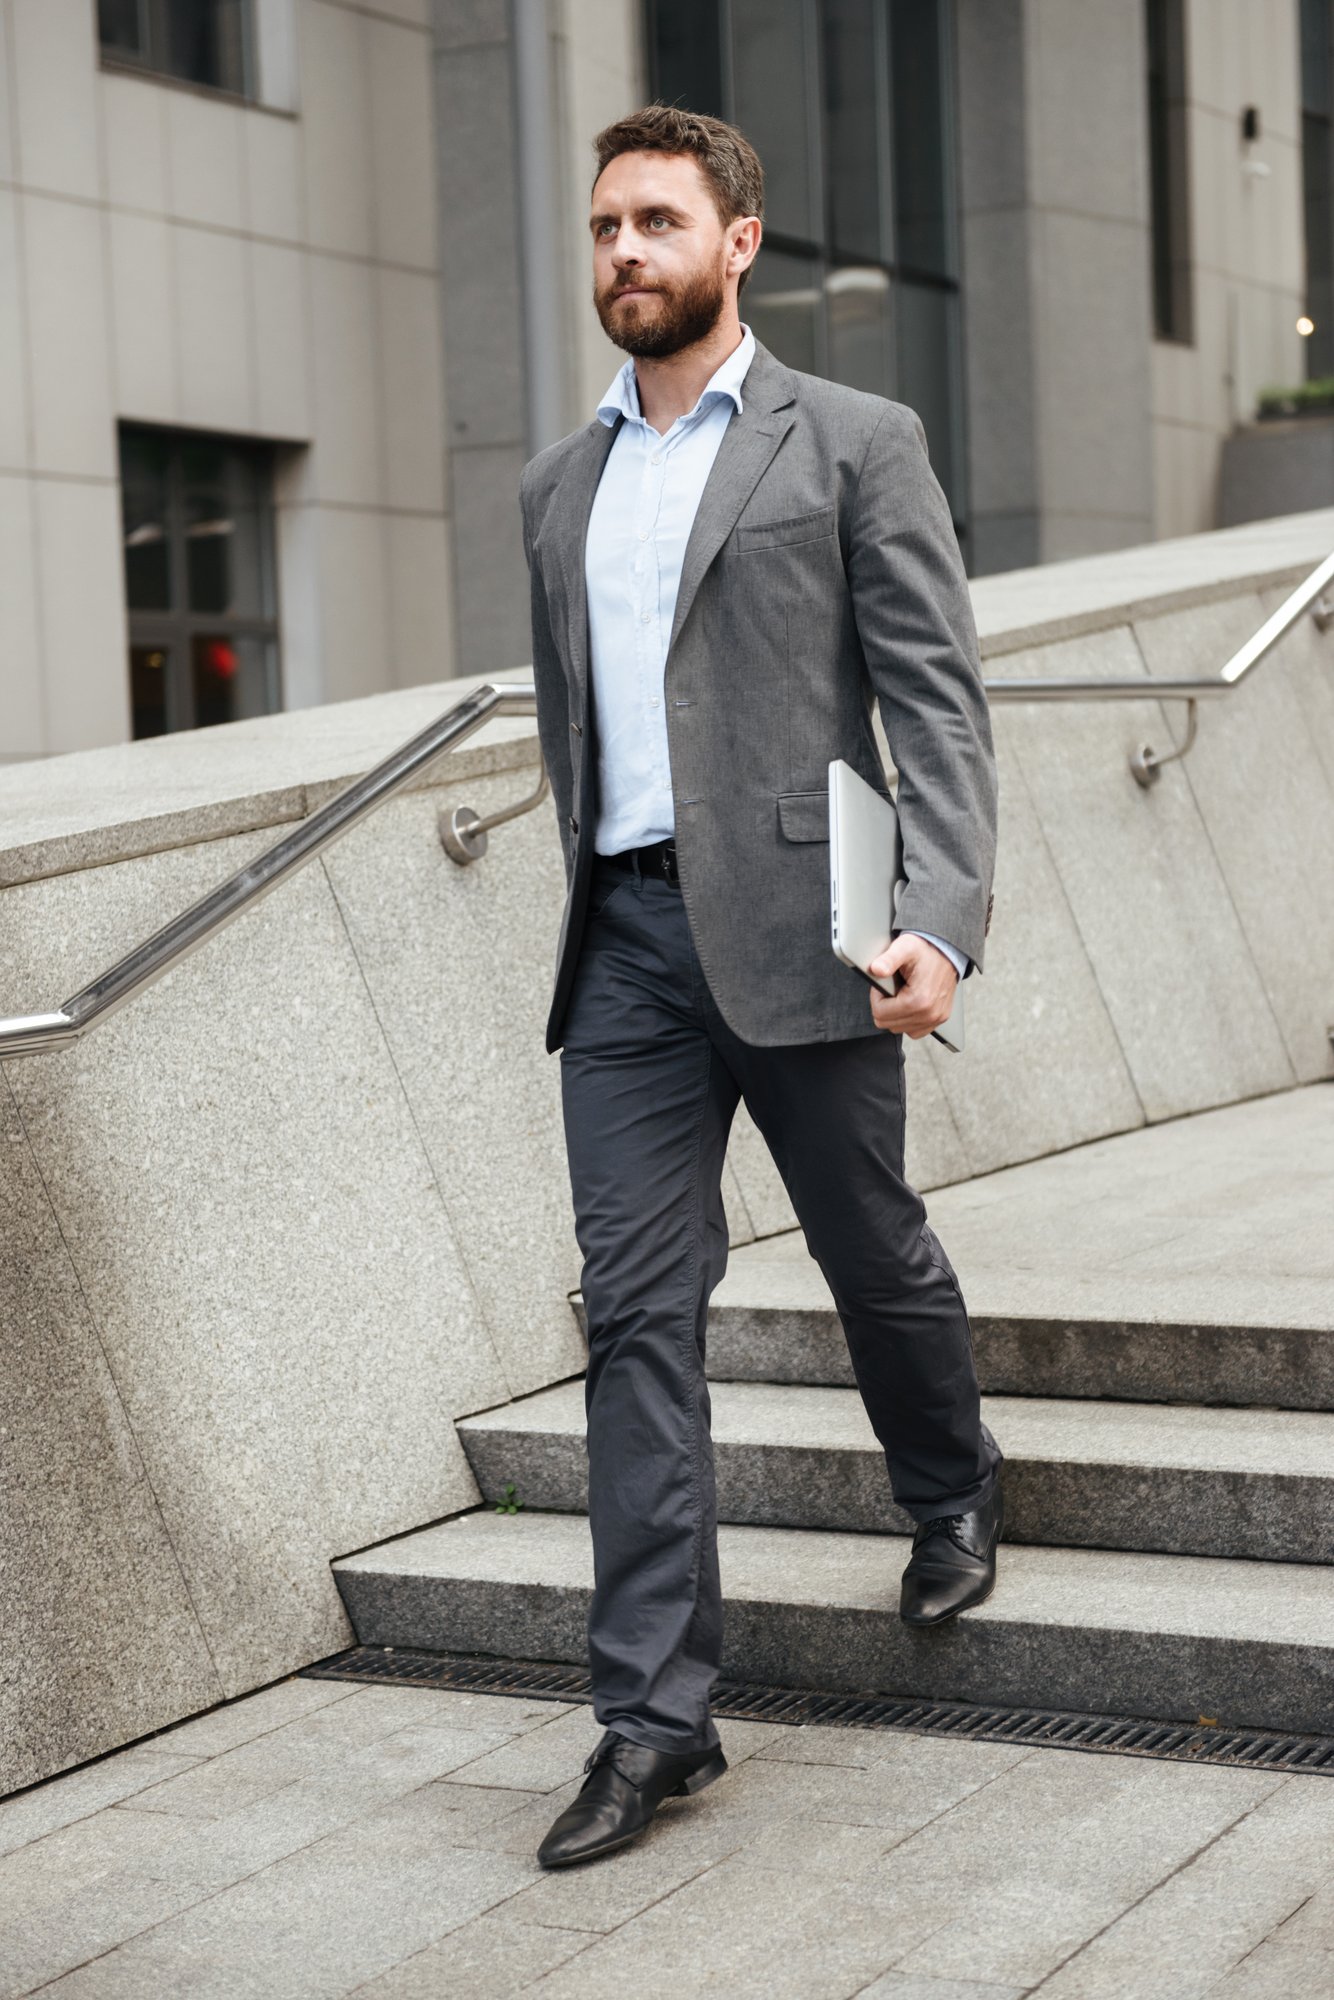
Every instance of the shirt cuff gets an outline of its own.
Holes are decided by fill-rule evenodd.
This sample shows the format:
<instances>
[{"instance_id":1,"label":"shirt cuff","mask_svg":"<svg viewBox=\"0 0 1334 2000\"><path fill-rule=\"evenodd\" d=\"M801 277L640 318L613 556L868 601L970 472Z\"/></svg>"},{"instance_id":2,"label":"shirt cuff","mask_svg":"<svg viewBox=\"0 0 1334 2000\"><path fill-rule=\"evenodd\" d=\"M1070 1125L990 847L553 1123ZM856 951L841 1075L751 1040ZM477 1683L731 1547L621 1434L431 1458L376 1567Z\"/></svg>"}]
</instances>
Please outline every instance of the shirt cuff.
<instances>
[{"instance_id":1,"label":"shirt cuff","mask_svg":"<svg viewBox=\"0 0 1334 2000\"><path fill-rule=\"evenodd\" d=\"M969 962L966 956L962 954L950 943L932 934L921 931L912 931L907 934L921 936L938 948L949 959L960 979L965 976Z\"/></svg>"}]
</instances>

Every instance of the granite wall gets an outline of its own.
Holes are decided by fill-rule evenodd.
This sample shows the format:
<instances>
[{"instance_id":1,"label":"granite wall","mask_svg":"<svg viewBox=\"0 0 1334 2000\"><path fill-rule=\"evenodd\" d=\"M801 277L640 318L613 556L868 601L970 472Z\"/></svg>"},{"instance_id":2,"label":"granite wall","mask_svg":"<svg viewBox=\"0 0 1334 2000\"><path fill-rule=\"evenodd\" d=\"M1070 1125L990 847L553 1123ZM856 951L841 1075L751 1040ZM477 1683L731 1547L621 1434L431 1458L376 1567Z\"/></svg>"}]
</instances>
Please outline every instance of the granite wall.
<instances>
[{"instance_id":1,"label":"granite wall","mask_svg":"<svg viewBox=\"0 0 1334 2000\"><path fill-rule=\"evenodd\" d=\"M288 1672L351 1641L330 1559L477 1503L454 1421L582 1370L583 1350L566 1297L580 1277L563 1157L558 1067L541 1042L563 883L550 803L497 831L482 863L459 870L440 848L437 810L458 801L485 810L529 788L536 744L532 722L508 722L436 769L71 1050L3 1064L0 1096L0 1792L25 1784ZM1331 1074L1334 965L1334 643L1308 617L1229 700L1204 708L1197 746L1145 793L1129 777L1127 754L1145 738L1163 750L1185 719L1175 704L995 705L1002 825L987 972L970 982L967 1055L909 1045L910 1173L924 1189L1132 1127ZM0 785L0 1015L50 1008L466 690L454 683L15 769ZM1185 589L1169 567L1155 596L1136 551L1043 580L1046 623L1010 577L974 588L990 675L1211 672L1287 593L1293 565L1238 539ZM735 1242L793 1225L780 1182L744 1116L729 1154L726 1199Z\"/></svg>"}]
</instances>

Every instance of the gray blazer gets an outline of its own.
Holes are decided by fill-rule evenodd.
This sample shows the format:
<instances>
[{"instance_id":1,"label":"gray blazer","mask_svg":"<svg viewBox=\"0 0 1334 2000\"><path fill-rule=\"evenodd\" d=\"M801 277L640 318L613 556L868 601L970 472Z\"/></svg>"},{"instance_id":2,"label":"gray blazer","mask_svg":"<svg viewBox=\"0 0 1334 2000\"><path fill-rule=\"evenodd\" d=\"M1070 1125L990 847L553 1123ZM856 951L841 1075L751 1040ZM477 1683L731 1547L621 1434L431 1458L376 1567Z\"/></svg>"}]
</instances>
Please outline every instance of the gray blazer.
<instances>
[{"instance_id":1,"label":"gray blazer","mask_svg":"<svg viewBox=\"0 0 1334 2000\"><path fill-rule=\"evenodd\" d=\"M867 982L835 958L830 945L827 762L840 756L883 792L889 790L871 722L876 698L896 767L906 880L897 923L944 937L981 968L990 913L997 802L995 760L970 595L947 501L928 459L924 428L912 407L789 369L759 343L703 491L687 544L664 672L679 881L699 959L721 1014L742 1040L761 1045L832 1040L874 1032ZM590 677L584 551L592 500L616 431L597 418L528 461L520 478L524 544L529 567L538 728L558 815L567 879L546 1048L557 1049L585 916L594 852L598 747Z\"/></svg>"}]
</instances>

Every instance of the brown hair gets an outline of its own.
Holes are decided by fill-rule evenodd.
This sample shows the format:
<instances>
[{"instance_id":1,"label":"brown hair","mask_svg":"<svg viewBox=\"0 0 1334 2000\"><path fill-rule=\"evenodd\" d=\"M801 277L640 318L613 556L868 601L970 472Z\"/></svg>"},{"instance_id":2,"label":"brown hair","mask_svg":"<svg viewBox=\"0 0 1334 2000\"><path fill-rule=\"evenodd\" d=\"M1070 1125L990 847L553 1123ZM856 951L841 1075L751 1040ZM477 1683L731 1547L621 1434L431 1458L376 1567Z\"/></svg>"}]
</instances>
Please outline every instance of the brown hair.
<instances>
[{"instance_id":1,"label":"brown hair","mask_svg":"<svg viewBox=\"0 0 1334 2000\"><path fill-rule=\"evenodd\" d=\"M656 101L602 129L592 142L597 164L593 184L615 157L631 150L693 155L709 188L720 221L725 228L734 218L753 215L763 220L764 177L762 165L752 146L737 127L710 115L692 112ZM755 260L738 277L738 296L748 281Z\"/></svg>"}]
</instances>

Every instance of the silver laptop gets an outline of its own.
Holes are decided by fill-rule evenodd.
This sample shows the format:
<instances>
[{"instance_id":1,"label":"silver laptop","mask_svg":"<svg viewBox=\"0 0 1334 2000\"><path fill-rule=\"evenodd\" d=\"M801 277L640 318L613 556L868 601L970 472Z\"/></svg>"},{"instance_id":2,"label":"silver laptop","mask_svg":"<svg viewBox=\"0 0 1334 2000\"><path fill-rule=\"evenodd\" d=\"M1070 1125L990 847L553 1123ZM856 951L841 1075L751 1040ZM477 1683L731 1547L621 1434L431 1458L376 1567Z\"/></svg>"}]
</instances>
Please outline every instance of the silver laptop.
<instances>
[{"instance_id":1,"label":"silver laptop","mask_svg":"<svg viewBox=\"0 0 1334 2000\"><path fill-rule=\"evenodd\" d=\"M843 759L832 759L829 765L829 791L832 945L837 958L890 995L898 988L897 975L871 975L868 967L891 942L899 895L906 883L902 862L902 844L897 810L893 800L876 791ZM963 980L958 980L951 1014L932 1035L954 1053L964 1048Z\"/></svg>"}]
</instances>

